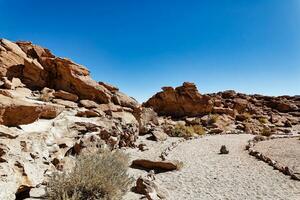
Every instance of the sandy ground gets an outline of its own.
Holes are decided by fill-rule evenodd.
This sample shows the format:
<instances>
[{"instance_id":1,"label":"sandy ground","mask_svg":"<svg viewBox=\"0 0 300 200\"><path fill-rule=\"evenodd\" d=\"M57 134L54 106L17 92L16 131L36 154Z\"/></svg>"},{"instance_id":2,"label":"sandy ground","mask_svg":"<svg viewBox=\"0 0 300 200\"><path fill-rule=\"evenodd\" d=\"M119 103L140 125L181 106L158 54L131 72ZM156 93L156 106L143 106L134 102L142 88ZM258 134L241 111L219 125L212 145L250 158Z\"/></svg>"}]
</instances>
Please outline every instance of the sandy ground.
<instances>
[{"instance_id":1,"label":"sandy ground","mask_svg":"<svg viewBox=\"0 0 300 200\"><path fill-rule=\"evenodd\" d=\"M254 149L262 153L266 156L290 168L294 171L300 174L300 142L299 138L282 138L280 139L276 139L264 141L260 142L255 145Z\"/></svg>"},{"instance_id":2,"label":"sandy ground","mask_svg":"<svg viewBox=\"0 0 300 200\"><path fill-rule=\"evenodd\" d=\"M254 157L250 156L244 148L248 140L254 136L243 134L241 135L223 135L209 136L197 139L189 140L179 144L177 148L173 149L169 154L168 159L176 159L184 162L184 166L181 171L177 171L157 174L156 178L160 185L168 190L170 195L170 200L198 200L202 199L209 200L223 200L239 199L250 200L254 199L271 200L300 200L300 182L292 180L278 171L275 170L264 162L256 160ZM173 138L163 143L146 141L147 145L150 149L149 151L141 152L133 149L126 151L130 154L132 159L137 158L144 158L157 159L161 152L177 139ZM219 155L219 150L221 145L226 145L230 152L228 155ZM126 195L125 200L130 200L139 199L141 196L131 192ZM129 173L135 177L147 173L136 169L130 169Z\"/></svg>"}]
</instances>

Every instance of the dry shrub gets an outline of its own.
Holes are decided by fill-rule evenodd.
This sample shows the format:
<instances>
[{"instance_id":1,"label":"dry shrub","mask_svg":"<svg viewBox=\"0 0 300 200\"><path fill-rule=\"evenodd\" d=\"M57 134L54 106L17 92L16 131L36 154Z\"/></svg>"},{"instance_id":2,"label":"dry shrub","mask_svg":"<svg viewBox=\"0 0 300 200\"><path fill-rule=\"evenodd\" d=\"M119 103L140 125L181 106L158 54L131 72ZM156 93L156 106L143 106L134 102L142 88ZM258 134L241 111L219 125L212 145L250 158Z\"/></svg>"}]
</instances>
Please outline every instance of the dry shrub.
<instances>
[{"instance_id":1,"label":"dry shrub","mask_svg":"<svg viewBox=\"0 0 300 200\"><path fill-rule=\"evenodd\" d=\"M175 137L182 137L187 138L192 137L196 135L201 135L205 134L205 132L204 128L200 125L194 125L188 126L181 124L176 124L176 125L170 132L170 136Z\"/></svg>"},{"instance_id":2,"label":"dry shrub","mask_svg":"<svg viewBox=\"0 0 300 200\"><path fill-rule=\"evenodd\" d=\"M273 134L270 128L266 127L264 127L261 132L261 135L264 136L269 137Z\"/></svg>"},{"instance_id":3,"label":"dry shrub","mask_svg":"<svg viewBox=\"0 0 300 200\"><path fill-rule=\"evenodd\" d=\"M129 177L127 173L128 165L128 157L123 153L119 151L109 152L111 151L104 151L104 152L88 155L82 155L78 156L74 169L69 173L58 173L54 174L49 182L47 192L48 190L49 200L119 200L129 189L133 179Z\"/></svg>"},{"instance_id":4,"label":"dry shrub","mask_svg":"<svg viewBox=\"0 0 300 200\"><path fill-rule=\"evenodd\" d=\"M259 119L258 117L258 121L262 124L264 124L268 123L268 119L264 117L260 117Z\"/></svg>"}]
</instances>

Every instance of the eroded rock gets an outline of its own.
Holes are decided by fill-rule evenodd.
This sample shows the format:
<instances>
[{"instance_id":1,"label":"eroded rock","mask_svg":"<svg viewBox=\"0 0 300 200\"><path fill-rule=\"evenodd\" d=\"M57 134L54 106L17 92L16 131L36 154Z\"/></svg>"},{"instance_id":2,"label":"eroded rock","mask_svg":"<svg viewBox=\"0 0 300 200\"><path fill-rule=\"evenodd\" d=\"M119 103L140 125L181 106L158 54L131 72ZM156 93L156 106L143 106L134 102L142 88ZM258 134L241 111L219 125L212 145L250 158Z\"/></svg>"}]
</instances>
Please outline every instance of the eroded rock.
<instances>
[{"instance_id":1,"label":"eroded rock","mask_svg":"<svg viewBox=\"0 0 300 200\"><path fill-rule=\"evenodd\" d=\"M212 112L213 107L213 103L210 96L205 95L201 95L196 88L195 84L186 82L181 86L176 88L168 87L164 87L162 92L157 93L157 94L150 98L147 102L143 104L143 106L152 108L160 115L171 116L175 117L192 116L200 116Z\"/></svg>"}]
</instances>

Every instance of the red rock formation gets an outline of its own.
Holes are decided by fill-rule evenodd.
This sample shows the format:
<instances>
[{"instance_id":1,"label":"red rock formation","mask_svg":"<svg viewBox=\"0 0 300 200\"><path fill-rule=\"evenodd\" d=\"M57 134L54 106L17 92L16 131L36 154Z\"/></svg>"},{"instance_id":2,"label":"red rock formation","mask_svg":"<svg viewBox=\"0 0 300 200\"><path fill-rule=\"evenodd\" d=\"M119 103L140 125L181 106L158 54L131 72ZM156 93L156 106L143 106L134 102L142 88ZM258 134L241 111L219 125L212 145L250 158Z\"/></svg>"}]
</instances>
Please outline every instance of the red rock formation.
<instances>
[{"instance_id":1,"label":"red rock formation","mask_svg":"<svg viewBox=\"0 0 300 200\"><path fill-rule=\"evenodd\" d=\"M143 106L148 107L152 107L159 115L163 115L175 117L192 116L198 116L206 114L212 112L213 107L213 103L210 96L205 95L201 95L196 88L195 84L186 82L181 86L176 88L168 87L162 87L163 91L158 93L149 99Z\"/></svg>"},{"instance_id":2,"label":"red rock formation","mask_svg":"<svg viewBox=\"0 0 300 200\"><path fill-rule=\"evenodd\" d=\"M170 116L183 119L189 124L189 116L194 118L196 123L205 126L210 133L216 133L238 131L242 131L250 133L258 134L267 129L273 133L291 132L290 128L300 123L300 99L298 96L292 97L288 96L272 97L260 95L249 95L238 93L232 90L216 93L204 95L199 94L194 84L190 83L185 83L181 86L176 88L168 87L163 87L163 91L158 93L149 99L143 106L152 108L161 116ZM205 123L199 123L198 116L204 116L200 119L213 119L211 124ZM224 120L224 123L219 124L217 123Z\"/></svg>"},{"instance_id":3,"label":"red rock formation","mask_svg":"<svg viewBox=\"0 0 300 200\"><path fill-rule=\"evenodd\" d=\"M57 90L61 90L75 94L81 99L87 99L95 101L99 103L108 103L113 102L122 106L125 106L133 108L139 104L133 99L120 92L114 87L107 84L97 82L91 79L89 71L84 67L75 63L68 59L56 57L49 50L33 44L29 42L20 42L14 43L4 39L0 39L0 77L7 77L11 79L14 77L20 78L27 87L31 89L42 89L45 87L51 88Z\"/></svg>"}]
</instances>

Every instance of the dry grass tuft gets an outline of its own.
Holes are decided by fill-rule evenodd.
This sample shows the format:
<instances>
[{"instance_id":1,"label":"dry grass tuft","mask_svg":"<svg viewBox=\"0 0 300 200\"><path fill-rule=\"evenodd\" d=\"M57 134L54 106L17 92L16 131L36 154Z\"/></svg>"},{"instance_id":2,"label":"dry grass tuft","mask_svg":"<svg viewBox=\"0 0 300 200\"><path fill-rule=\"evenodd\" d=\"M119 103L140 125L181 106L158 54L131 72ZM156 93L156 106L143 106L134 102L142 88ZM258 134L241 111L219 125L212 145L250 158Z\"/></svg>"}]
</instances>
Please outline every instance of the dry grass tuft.
<instances>
[{"instance_id":1,"label":"dry grass tuft","mask_svg":"<svg viewBox=\"0 0 300 200\"><path fill-rule=\"evenodd\" d=\"M196 135L201 135L205 134L205 132L204 128L200 125L194 125L188 126L180 124L177 124L170 132L170 136L175 137L182 137L187 138L192 137Z\"/></svg>"},{"instance_id":2,"label":"dry grass tuft","mask_svg":"<svg viewBox=\"0 0 300 200\"><path fill-rule=\"evenodd\" d=\"M269 122L267 118L263 117L259 117L261 118L258 118L258 121L262 124L267 124Z\"/></svg>"},{"instance_id":3,"label":"dry grass tuft","mask_svg":"<svg viewBox=\"0 0 300 200\"><path fill-rule=\"evenodd\" d=\"M48 189L47 189L50 200L119 200L129 189L133 179L129 177L127 173L128 165L128 157L123 153L119 151L109 152L111 151L105 151L100 153L82 156L82 155L78 156L74 169L69 173L56 173L51 179L48 185Z\"/></svg>"}]
</instances>

